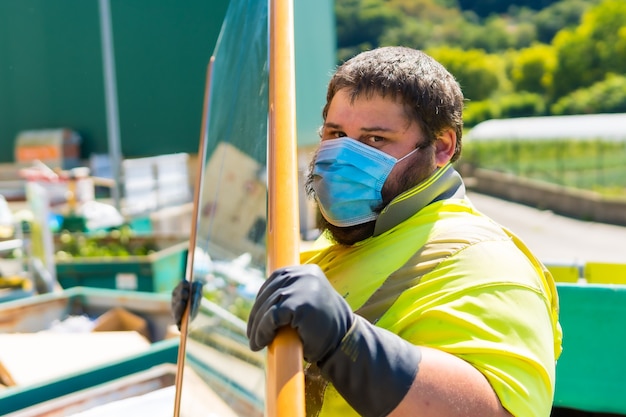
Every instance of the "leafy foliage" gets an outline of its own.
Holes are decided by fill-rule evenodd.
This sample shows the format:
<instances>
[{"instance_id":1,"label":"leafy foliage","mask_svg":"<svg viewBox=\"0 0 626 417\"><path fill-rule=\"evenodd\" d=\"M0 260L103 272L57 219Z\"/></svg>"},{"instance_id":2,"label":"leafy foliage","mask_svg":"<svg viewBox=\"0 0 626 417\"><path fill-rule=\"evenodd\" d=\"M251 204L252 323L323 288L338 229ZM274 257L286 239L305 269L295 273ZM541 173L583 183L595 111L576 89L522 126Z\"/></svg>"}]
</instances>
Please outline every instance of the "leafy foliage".
<instances>
[{"instance_id":1,"label":"leafy foliage","mask_svg":"<svg viewBox=\"0 0 626 417\"><path fill-rule=\"evenodd\" d=\"M506 95L498 99L497 102L502 113L506 113L508 117L523 117L540 116L545 115L545 103L541 95L528 92L520 92Z\"/></svg>"},{"instance_id":2,"label":"leafy foliage","mask_svg":"<svg viewBox=\"0 0 626 417\"><path fill-rule=\"evenodd\" d=\"M469 50L465 51L457 48L444 48L428 50L428 53L436 59L450 71L454 75L464 91L465 96L471 100L482 100L491 96L499 87L503 68L502 64L495 56L491 56L478 49Z\"/></svg>"},{"instance_id":3,"label":"leafy foliage","mask_svg":"<svg viewBox=\"0 0 626 417\"><path fill-rule=\"evenodd\" d=\"M466 9L473 10L481 16L487 16L494 13L504 13L512 6L517 6L526 7L534 9L541 9L546 7L555 2L554 0L511 0L507 1L495 0L459 0L459 4L461 8Z\"/></svg>"},{"instance_id":4,"label":"leafy foliage","mask_svg":"<svg viewBox=\"0 0 626 417\"><path fill-rule=\"evenodd\" d=\"M471 101L466 103L463 116L464 120L464 127L471 127L481 122L486 120L500 118L500 109L496 106L492 100L484 100L480 101Z\"/></svg>"},{"instance_id":5,"label":"leafy foliage","mask_svg":"<svg viewBox=\"0 0 626 417\"><path fill-rule=\"evenodd\" d=\"M552 48L544 44L537 43L529 47L522 49L512 56L510 64L510 78L516 91L523 91L541 94L550 89L553 81L553 76L557 63Z\"/></svg>"},{"instance_id":6,"label":"leafy foliage","mask_svg":"<svg viewBox=\"0 0 626 417\"><path fill-rule=\"evenodd\" d=\"M556 115L590 113L617 113L626 112L626 76L612 74L608 74L605 80L598 82L587 88L579 89L560 99L552 106L552 113Z\"/></svg>"},{"instance_id":7,"label":"leafy foliage","mask_svg":"<svg viewBox=\"0 0 626 417\"><path fill-rule=\"evenodd\" d=\"M465 113L465 124L472 125L488 118L528 115L624 111L625 100L620 79L606 78L609 73L626 74L626 2L622 0L513 0L505 2L497 0L336 0L339 61L346 60L360 51L384 45L403 45L425 50L443 63L459 81L468 100Z\"/></svg>"},{"instance_id":8,"label":"leafy foliage","mask_svg":"<svg viewBox=\"0 0 626 417\"><path fill-rule=\"evenodd\" d=\"M604 0L598 6L590 8L584 15L581 24L572 30L566 30L558 33L554 41L554 45L559 64L556 69L554 80L554 93L557 98L567 94L579 88L585 88L605 78L606 73L613 72L622 73L626 72L626 3L622 0Z\"/></svg>"},{"instance_id":9,"label":"leafy foliage","mask_svg":"<svg viewBox=\"0 0 626 417\"><path fill-rule=\"evenodd\" d=\"M540 10L535 14L530 17L536 29L537 41L545 44L549 44L557 33L564 29L576 27L580 22L581 17L588 7L590 2L587 0L570 0L566 1L558 1L545 8Z\"/></svg>"},{"instance_id":10,"label":"leafy foliage","mask_svg":"<svg viewBox=\"0 0 626 417\"><path fill-rule=\"evenodd\" d=\"M336 2L337 35L339 50L339 57L341 61L359 52L379 45L378 39L388 30L399 25L402 18L399 10L387 7L384 1L378 0L345 0Z\"/></svg>"},{"instance_id":11,"label":"leafy foliage","mask_svg":"<svg viewBox=\"0 0 626 417\"><path fill-rule=\"evenodd\" d=\"M57 244L55 248L55 258L62 260L66 260L75 257L113 257L146 256L159 250L158 244L154 238L150 237L143 237L135 236L129 227L125 226L118 230L114 230L108 233L89 235L81 233L73 233L63 230L59 236Z\"/></svg>"}]
</instances>

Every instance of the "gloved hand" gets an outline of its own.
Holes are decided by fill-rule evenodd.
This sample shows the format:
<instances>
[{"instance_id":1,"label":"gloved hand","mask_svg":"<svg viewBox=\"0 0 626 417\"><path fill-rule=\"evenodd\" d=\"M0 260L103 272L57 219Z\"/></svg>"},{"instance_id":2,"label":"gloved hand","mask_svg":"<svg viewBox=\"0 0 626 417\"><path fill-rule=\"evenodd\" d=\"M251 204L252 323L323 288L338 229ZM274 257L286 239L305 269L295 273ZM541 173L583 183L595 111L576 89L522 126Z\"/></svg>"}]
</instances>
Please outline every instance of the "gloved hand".
<instances>
[{"instance_id":1,"label":"gloved hand","mask_svg":"<svg viewBox=\"0 0 626 417\"><path fill-rule=\"evenodd\" d=\"M323 374L354 409L363 416L384 416L391 412L406 395L417 373L421 355L420 349L387 330L375 326L352 312L345 300L334 290L319 267L315 265L300 265L278 269L272 274L261 288L251 312L247 330L251 349L257 351L270 344L281 327L289 326L296 330L302 341L304 358L318 366Z\"/></svg>"},{"instance_id":2,"label":"gloved hand","mask_svg":"<svg viewBox=\"0 0 626 417\"><path fill-rule=\"evenodd\" d=\"M191 300L189 320L193 320L197 316L198 310L201 303L203 284L200 280L195 280L191 283L185 279L182 279L172 291L171 305L172 313L179 331L181 329L182 317L187 303Z\"/></svg>"},{"instance_id":3,"label":"gloved hand","mask_svg":"<svg viewBox=\"0 0 626 417\"><path fill-rule=\"evenodd\" d=\"M353 314L347 303L332 287L321 270L317 265L302 265L280 269L274 272L262 286L250 314L247 332L252 350L257 351L270 344L281 327L289 326L295 329L302 341L304 357L307 361L315 363L325 358L336 349L353 322Z\"/></svg>"}]
</instances>

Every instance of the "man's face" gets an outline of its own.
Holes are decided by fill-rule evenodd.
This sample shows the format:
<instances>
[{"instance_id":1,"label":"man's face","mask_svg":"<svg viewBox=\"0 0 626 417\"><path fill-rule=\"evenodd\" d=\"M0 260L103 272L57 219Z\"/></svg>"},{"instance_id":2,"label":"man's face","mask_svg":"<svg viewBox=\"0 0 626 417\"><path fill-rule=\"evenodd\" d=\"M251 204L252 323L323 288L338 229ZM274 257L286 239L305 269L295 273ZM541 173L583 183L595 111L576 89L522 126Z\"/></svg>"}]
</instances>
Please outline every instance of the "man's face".
<instances>
[{"instance_id":1,"label":"man's face","mask_svg":"<svg viewBox=\"0 0 626 417\"><path fill-rule=\"evenodd\" d=\"M322 128L322 141L342 137L349 137L382 151L398 159L408 154L418 146L424 143L425 139L418 124L409 119L402 104L389 98L384 98L378 95L369 98L361 97L351 102L350 94L340 89L333 98L328 109L327 117ZM429 146L416 152L394 166L382 189L383 205L380 210L398 195L414 186L430 175L436 169L433 146ZM374 228L374 221L350 227L339 227L331 225L322 217L320 221L320 228L329 230L338 243L350 245L372 236ZM307 189L313 180L310 173L307 182Z\"/></svg>"}]
</instances>

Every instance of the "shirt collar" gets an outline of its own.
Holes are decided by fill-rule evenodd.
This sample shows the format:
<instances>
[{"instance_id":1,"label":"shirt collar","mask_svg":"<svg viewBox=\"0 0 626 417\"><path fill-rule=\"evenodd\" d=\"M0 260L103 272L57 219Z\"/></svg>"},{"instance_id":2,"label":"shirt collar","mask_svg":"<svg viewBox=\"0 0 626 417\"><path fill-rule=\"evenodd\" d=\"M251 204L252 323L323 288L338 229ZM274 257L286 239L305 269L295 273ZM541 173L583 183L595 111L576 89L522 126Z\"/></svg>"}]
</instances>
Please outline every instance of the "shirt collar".
<instances>
[{"instance_id":1,"label":"shirt collar","mask_svg":"<svg viewBox=\"0 0 626 417\"><path fill-rule=\"evenodd\" d=\"M428 205L436 201L451 198L463 198L465 195L465 187L462 179L459 173L449 163L438 169L429 177L416 186L394 198L387 207L385 207L376 220L375 228L373 236L377 236L391 229L409 218Z\"/></svg>"}]
</instances>

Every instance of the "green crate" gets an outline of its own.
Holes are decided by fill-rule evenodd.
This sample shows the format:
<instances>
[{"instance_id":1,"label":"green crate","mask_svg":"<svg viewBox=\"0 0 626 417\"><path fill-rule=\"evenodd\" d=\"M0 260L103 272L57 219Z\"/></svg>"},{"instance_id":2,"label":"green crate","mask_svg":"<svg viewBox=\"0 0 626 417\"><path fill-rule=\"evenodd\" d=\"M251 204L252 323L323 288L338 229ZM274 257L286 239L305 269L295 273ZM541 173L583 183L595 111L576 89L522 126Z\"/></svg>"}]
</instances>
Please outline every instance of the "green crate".
<instances>
[{"instance_id":1,"label":"green crate","mask_svg":"<svg viewBox=\"0 0 626 417\"><path fill-rule=\"evenodd\" d=\"M150 238L156 243L158 250L148 255L134 256L75 257L56 261L56 268L57 280L63 289L78 286L163 293L171 291L174 287L184 276L188 249L188 240L171 237L139 236L130 238L133 243L138 244Z\"/></svg>"},{"instance_id":2,"label":"green crate","mask_svg":"<svg viewBox=\"0 0 626 417\"><path fill-rule=\"evenodd\" d=\"M581 284L559 283L558 290L560 305L560 321L563 331L563 352L557 363L556 372L556 388L554 406L598 413L614 413L626 416L626 402L624 398L624 375L626 375L626 356L623 349L626 344L626 333L624 329L624 317L626 317L626 285Z\"/></svg>"},{"instance_id":3,"label":"green crate","mask_svg":"<svg viewBox=\"0 0 626 417\"><path fill-rule=\"evenodd\" d=\"M49 330L53 324L66 319L71 316L86 316L94 320L114 308L122 308L146 320L151 344L146 351L129 354L121 358L89 366L82 370L59 375L49 380L31 384L6 387L0 390L0 415L14 412L18 415L35 415L22 409L35 406L46 401L61 400L58 404L64 405L71 394L93 389L91 399L96 397L98 386L134 373L150 369L161 364L175 364L177 360L179 337L171 337L170 329L174 324L171 312L171 297L167 294L147 293L96 288L76 287L56 292L36 295L27 298L0 303L0 333L34 333ZM51 413L56 409L47 408L36 415L42 415L44 410ZM54 360L54 352L49 351L50 360Z\"/></svg>"}]
</instances>

